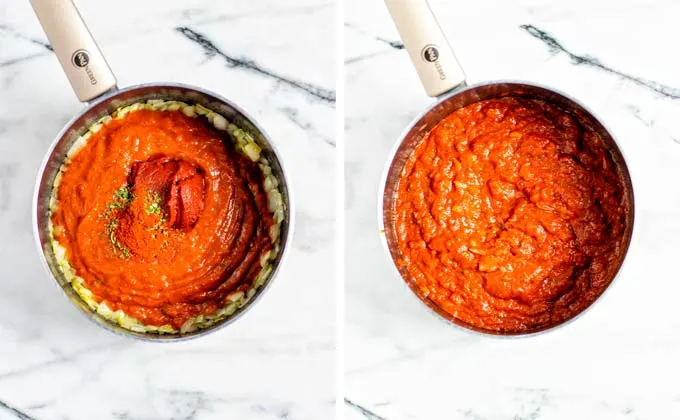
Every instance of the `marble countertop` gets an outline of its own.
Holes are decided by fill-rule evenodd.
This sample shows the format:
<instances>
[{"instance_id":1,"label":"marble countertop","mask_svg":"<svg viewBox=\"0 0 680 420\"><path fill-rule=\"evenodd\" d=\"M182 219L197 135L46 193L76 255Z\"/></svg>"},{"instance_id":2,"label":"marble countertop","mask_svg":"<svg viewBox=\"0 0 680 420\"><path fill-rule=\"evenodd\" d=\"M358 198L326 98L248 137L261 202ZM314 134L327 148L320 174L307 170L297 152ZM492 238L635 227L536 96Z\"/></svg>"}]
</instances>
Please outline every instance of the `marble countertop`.
<instances>
[{"instance_id":1,"label":"marble countertop","mask_svg":"<svg viewBox=\"0 0 680 420\"><path fill-rule=\"evenodd\" d=\"M196 341L163 345L138 342L112 335L89 322L68 302L41 266L31 231L31 199L39 164L58 130L81 109L27 0L2 0L0 10L0 419L120 420L329 419L335 411L335 286L329 274L335 269L335 194L332 187L335 177L335 78L334 33L327 28L335 23L335 3L322 0L184 1L180 0L103 2L86 0L76 1L122 86L152 81L174 81L197 85L217 92L246 108L272 136L287 166L296 197L297 223L292 250L279 277L254 310L228 328Z\"/></svg>"},{"instance_id":2,"label":"marble countertop","mask_svg":"<svg viewBox=\"0 0 680 420\"><path fill-rule=\"evenodd\" d=\"M345 418L349 420L439 420L629 420L680 418L680 341L677 303L680 292L676 263L680 254L680 162L680 59L668 49L680 35L680 28L671 17L680 15L680 2L645 0L609 1L487 0L471 2L430 1L471 83L502 79L530 80L569 93L594 111L615 136L628 160L636 195L636 226L626 265L616 283L593 309L574 323L544 335L514 340L479 337L454 328L435 318L411 296L384 253L377 234L376 206L379 181L389 152L407 124L430 104L381 1L346 0L345 48L346 253L346 373Z\"/></svg>"}]
</instances>

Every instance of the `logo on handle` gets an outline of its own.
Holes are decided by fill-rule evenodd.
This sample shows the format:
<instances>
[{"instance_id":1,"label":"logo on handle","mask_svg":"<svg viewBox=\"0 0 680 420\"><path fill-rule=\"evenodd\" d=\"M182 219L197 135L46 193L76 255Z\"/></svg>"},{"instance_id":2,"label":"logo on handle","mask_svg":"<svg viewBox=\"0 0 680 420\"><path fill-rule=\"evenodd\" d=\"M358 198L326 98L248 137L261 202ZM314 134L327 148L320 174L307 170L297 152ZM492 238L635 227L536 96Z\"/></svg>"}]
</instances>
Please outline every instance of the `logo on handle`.
<instances>
[{"instance_id":1,"label":"logo on handle","mask_svg":"<svg viewBox=\"0 0 680 420\"><path fill-rule=\"evenodd\" d=\"M436 62L439 58L439 51L435 45L430 44L424 47L421 53L422 58L426 61L432 63Z\"/></svg>"},{"instance_id":2,"label":"logo on handle","mask_svg":"<svg viewBox=\"0 0 680 420\"><path fill-rule=\"evenodd\" d=\"M83 49L79 49L74 52L71 58L71 63L77 68L83 68L85 71L89 79L91 85L97 85L97 80L94 74L90 68L89 69L90 57L88 51Z\"/></svg>"},{"instance_id":3,"label":"logo on handle","mask_svg":"<svg viewBox=\"0 0 680 420\"><path fill-rule=\"evenodd\" d=\"M439 62L440 54L439 50L437 46L432 44L429 44L424 47L421 52L421 56L423 60L429 63L433 63L438 75L440 80L447 80L447 75L443 67L441 62Z\"/></svg>"},{"instance_id":4,"label":"logo on handle","mask_svg":"<svg viewBox=\"0 0 680 420\"><path fill-rule=\"evenodd\" d=\"M89 55L87 51L83 49L79 49L81 50L76 50L72 56L71 61L73 65L80 68L84 68L89 64L90 60Z\"/></svg>"}]
</instances>

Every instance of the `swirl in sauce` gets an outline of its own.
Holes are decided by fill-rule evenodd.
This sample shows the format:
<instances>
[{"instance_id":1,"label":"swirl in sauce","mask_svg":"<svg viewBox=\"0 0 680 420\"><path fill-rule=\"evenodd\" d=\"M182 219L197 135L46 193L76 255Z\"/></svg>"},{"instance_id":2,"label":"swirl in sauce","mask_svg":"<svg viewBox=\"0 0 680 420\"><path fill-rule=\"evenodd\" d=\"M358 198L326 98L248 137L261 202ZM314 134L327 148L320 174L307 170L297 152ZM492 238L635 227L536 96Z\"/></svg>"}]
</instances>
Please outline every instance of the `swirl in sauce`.
<instances>
[{"instance_id":1,"label":"swirl in sauce","mask_svg":"<svg viewBox=\"0 0 680 420\"><path fill-rule=\"evenodd\" d=\"M236 151L225 135L209 127L202 118L190 118L177 111L139 110L105 124L74 156L64 172L57 191L58 206L51 219L55 227L55 239L65 247L68 261L98 302L104 302L114 311L121 310L146 325L160 326L169 324L178 330L188 319L202 314L210 315L226 305L226 298L231 292L247 290L261 269L260 260L273 246L268 232L273 223L263 186L263 176L257 164Z\"/></svg>"}]
</instances>

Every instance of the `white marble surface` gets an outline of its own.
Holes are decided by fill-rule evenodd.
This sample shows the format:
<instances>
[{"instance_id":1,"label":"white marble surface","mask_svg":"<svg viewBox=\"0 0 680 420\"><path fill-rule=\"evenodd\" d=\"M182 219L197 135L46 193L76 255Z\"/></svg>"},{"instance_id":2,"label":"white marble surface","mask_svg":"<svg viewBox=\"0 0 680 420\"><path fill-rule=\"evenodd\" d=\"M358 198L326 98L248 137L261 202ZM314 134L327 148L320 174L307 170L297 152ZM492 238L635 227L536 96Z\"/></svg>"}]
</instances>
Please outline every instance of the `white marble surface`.
<instances>
[{"instance_id":1,"label":"white marble surface","mask_svg":"<svg viewBox=\"0 0 680 420\"><path fill-rule=\"evenodd\" d=\"M388 45L399 38L381 1L347 0L345 33L346 47L346 134L346 391L345 418L349 420L463 419L476 420L644 420L680 418L680 317L677 304L680 291L677 263L680 252L680 187L680 60L673 50L673 40L680 39L680 3L673 1L634 0L616 1L483 0L474 2L430 1L472 83L496 79L524 79L546 84L571 94L592 109L613 132L629 162L636 194L637 214L634 238L624 270L613 287L592 311L567 327L532 339L502 340L475 336L450 327L432 316L410 295L383 252L377 233L376 208L378 185L388 152L409 121L432 102L424 94L405 52ZM522 25L532 25L555 39L564 49L531 35ZM591 56L588 60L575 61L572 56Z\"/></svg>"},{"instance_id":2,"label":"white marble surface","mask_svg":"<svg viewBox=\"0 0 680 420\"><path fill-rule=\"evenodd\" d=\"M284 419L311 420L332 418L334 411L335 318L333 273L335 266L335 195L333 190L335 167L335 74L334 33L328 29L335 23L335 3L323 0L177 1L77 1L122 86L151 81L179 81L219 92L249 110L273 137L286 162L297 201L297 227L292 250L281 274L254 310L230 327L205 338L179 344L164 345L135 342L99 329L75 310L41 267L31 231L31 196L40 161L57 132L80 108L55 57L45 47L46 38L26 0L1 0L0 5L0 419L71 420L163 420ZM213 42L219 52L202 47L177 30L184 26ZM247 62L235 66L233 59Z\"/></svg>"}]
</instances>

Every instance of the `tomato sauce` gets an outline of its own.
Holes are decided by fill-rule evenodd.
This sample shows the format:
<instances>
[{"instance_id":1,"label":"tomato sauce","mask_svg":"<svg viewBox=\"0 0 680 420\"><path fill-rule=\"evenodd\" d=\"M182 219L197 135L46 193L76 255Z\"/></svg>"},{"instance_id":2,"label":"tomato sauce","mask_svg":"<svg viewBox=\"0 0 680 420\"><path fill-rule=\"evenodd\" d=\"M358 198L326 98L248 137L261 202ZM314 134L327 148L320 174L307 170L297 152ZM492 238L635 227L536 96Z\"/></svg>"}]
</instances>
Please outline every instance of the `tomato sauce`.
<instances>
[{"instance_id":1,"label":"tomato sauce","mask_svg":"<svg viewBox=\"0 0 680 420\"><path fill-rule=\"evenodd\" d=\"M201 118L190 118L177 111L160 111L140 110L109 122L93 135L67 166L57 190L58 207L52 217L56 239L66 248L68 261L99 303L105 302L113 311L120 310L148 325L160 326L169 324L178 329L190 318L203 314L212 314L227 304L226 299L231 292L247 290L261 269L260 258L273 247L268 231L274 222L268 209L261 170L256 163L234 150L233 144Z\"/></svg>"},{"instance_id":2,"label":"tomato sauce","mask_svg":"<svg viewBox=\"0 0 680 420\"><path fill-rule=\"evenodd\" d=\"M457 110L440 122L415 149L403 169L394 206L396 235L401 257L398 265L409 274L418 289L442 309L465 323L484 330L522 332L548 327L573 317L592 303L606 288L619 268L625 247L624 238L632 208L621 173L599 135L590 127L580 123L573 115L543 101L517 98L504 98L482 101Z\"/></svg>"}]
</instances>

